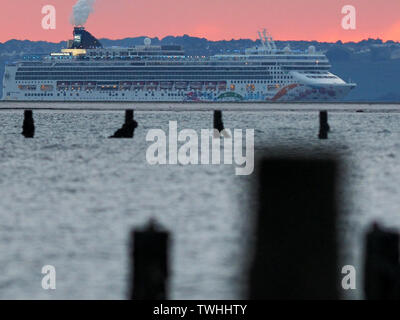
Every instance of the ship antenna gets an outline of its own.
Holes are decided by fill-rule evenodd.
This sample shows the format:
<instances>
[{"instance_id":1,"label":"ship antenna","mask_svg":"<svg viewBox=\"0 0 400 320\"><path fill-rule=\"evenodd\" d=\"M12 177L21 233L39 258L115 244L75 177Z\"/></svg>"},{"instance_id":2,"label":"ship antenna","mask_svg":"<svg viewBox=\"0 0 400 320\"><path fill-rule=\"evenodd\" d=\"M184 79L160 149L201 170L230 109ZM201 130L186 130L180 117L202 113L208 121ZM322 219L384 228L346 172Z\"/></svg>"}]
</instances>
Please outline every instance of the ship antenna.
<instances>
[{"instance_id":1,"label":"ship antenna","mask_svg":"<svg viewBox=\"0 0 400 320\"><path fill-rule=\"evenodd\" d=\"M268 38L266 36L266 29L263 29L262 36L260 32L259 33L265 48L265 43L266 45L268 49L268 50L272 50L272 48Z\"/></svg>"},{"instance_id":2,"label":"ship antenna","mask_svg":"<svg viewBox=\"0 0 400 320\"><path fill-rule=\"evenodd\" d=\"M268 47L272 50L276 50L277 48L275 43L272 37L267 31L265 28L263 31L263 35L265 39L265 40L268 44Z\"/></svg>"},{"instance_id":3,"label":"ship antenna","mask_svg":"<svg viewBox=\"0 0 400 320\"><path fill-rule=\"evenodd\" d=\"M260 37L261 44L264 49L266 49L265 42L262 36L260 31L258 31L259 39Z\"/></svg>"},{"instance_id":4,"label":"ship antenna","mask_svg":"<svg viewBox=\"0 0 400 320\"><path fill-rule=\"evenodd\" d=\"M277 50L277 48L274 40L273 39L272 35L270 35L270 39L272 44L273 49L276 50Z\"/></svg>"}]
</instances>

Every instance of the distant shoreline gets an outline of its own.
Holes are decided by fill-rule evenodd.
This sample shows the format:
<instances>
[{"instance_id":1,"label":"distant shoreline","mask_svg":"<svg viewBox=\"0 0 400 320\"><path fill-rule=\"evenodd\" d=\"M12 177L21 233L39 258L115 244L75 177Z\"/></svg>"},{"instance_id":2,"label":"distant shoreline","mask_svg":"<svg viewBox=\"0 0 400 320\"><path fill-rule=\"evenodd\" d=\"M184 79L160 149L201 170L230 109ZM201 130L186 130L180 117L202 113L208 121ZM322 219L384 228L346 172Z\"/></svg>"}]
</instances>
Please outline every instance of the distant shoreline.
<instances>
[{"instance_id":1,"label":"distant shoreline","mask_svg":"<svg viewBox=\"0 0 400 320\"><path fill-rule=\"evenodd\" d=\"M92 101L72 102L68 101L64 102L34 101L0 101L0 111L32 109L32 110L77 111L120 111L128 109L132 109L136 111L211 111L215 110L230 111L316 111L323 110L344 112L342 111L357 112L400 112L400 102L390 102L386 103L378 102L254 102L250 103L238 102L142 102L128 102L124 101L112 102L102 102Z\"/></svg>"}]
</instances>

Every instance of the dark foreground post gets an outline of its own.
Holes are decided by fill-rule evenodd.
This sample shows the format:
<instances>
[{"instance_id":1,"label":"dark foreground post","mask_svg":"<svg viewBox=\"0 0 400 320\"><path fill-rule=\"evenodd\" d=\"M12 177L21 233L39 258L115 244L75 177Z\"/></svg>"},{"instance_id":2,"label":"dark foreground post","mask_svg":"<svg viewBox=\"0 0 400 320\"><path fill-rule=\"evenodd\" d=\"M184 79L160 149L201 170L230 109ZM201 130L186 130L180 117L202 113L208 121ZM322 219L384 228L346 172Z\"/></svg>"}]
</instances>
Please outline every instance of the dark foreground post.
<instances>
[{"instance_id":1,"label":"dark foreground post","mask_svg":"<svg viewBox=\"0 0 400 320\"><path fill-rule=\"evenodd\" d=\"M337 165L335 160L292 159L265 159L261 161L259 170L258 197L259 204L256 231L256 249L250 276L249 299L338 299L338 293L337 288L338 274L336 240L336 207L335 190Z\"/></svg>"},{"instance_id":2,"label":"dark foreground post","mask_svg":"<svg viewBox=\"0 0 400 320\"><path fill-rule=\"evenodd\" d=\"M126 110L125 113L125 122L123 126L115 132L113 136L110 136L110 138L133 138L134 134L134 130L136 129L138 125L136 121L134 119L134 114L133 110Z\"/></svg>"},{"instance_id":3,"label":"dark foreground post","mask_svg":"<svg viewBox=\"0 0 400 320\"><path fill-rule=\"evenodd\" d=\"M133 270L132 277L133 275L130 298L137 300L163 300L167 299L168 260L168 256L169 236L168 232L163 231L159 231L154 222L155 221L151 221L145 230L134 230L132 234L132 239L133 243L131 255Z\"/></svg>"},{"instance_id":4,"label":"dark foreground post","mask_svg":"<svg viewBox=\"0 0 400 320\"><path fill-rule=\"evenodd\" d=\"M327 111L320 111L319 116L320 124L319 135L319 139L327 139L328 137L328 133L330 130L330 128L328 122L328 115Z\"/></svg>"},{"instance_id":5,"label":"dark foreground post","mask_svg":"<svg viewBox=\"0 0 400 320\"><path fill-rule=\"evenodd\" d=\"M214 112L214 116L213 120L214 124L214 129L216 129L220 132L224 130L224 127L222 119L222 111L218 110L215 110Z\"/></svg>"},{"instance_id":6,"label":"dark foreground post","mask_svg":"<svg viewBox=\"0 0 400 320\"><path fill-rule=\"evenodd\" d=\"M25 110L24 113L23 129L22 134L25 138L32 138L34 137L35 129L32 110Z\"/></svg>"},{"instance_id":7,"label":"dark foreground post","mask_svg":"<svg viewBox=\"0 0 400 320\"><path fill-rule=\"evenodd\" d=\"M376 224L374 224L367 233L366 238L365 255L364 284L365 298L369 300L400 299L400 282L399 247L399 233L392 231L382 229Z\"/></svg>"}]
</instances>

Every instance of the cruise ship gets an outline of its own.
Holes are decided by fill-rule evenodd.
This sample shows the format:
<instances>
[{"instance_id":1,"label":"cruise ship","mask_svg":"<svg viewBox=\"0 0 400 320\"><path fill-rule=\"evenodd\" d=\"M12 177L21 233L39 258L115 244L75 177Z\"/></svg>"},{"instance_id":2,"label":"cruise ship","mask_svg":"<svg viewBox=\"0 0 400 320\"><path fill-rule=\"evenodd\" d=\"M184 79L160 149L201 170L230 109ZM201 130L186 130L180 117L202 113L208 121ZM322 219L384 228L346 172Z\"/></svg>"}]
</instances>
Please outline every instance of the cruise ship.
<instances>
[{"instance_id":1,"label":"cruise ship","mask_svg":"<svg viewBox=\"0 0 400 320\"><path fill-rule=\"evenodd\" d=\"M129 48L104 48L100 42L83 27L74 27L74 39L69 41L66 49L42 57L36 60L26 59L6 65L3 83L3 99L18 101L88 101L167 102L238 102L333 101L343 99L356 85L352 83L347 83L329 71L331 66L327 57L312 46L305 51L292 50L289 46L279 50L272 37L264 30L259 33L261 45L246 49L242 53L222 54L211 56L187 56L180 45L152 45L149 38L144 39L144 44Z\"/></svg>"}]
</instances>

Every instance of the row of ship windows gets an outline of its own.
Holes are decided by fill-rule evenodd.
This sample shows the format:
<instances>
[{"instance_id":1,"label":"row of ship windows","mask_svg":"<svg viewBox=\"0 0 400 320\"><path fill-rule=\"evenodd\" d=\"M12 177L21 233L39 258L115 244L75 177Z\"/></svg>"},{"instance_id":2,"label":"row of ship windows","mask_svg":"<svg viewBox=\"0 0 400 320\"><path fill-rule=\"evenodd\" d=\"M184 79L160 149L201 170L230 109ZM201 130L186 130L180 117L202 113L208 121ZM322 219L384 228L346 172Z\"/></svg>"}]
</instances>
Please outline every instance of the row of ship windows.
<instances>
[{"instance_id":1,"label":"row of ship windows","mask_svg":"<svg viewBox=\"0 0 400 320\"><path fill-rule=\"evenodd\" d=\"M253 62L237 61L228 61L226 62L218 61L151 61L144 62L120 62L122 63L113 62L112 65L114 66L118 65L123 66L180 66L184 67L191 66L203 66L201 67L210 66L268 66L271 68L276 68L280 65L284 66L286 64L303 64L308 65L317 63L315 61L311 62L298 62L290 63L271 61L272 62L262 61ZM36 62L22 62L19 66L44 67L48 66L51 67L63 67L86 66L91 68L96 67L103 66L110 67L110 63L86 62L79 62L73 61L65 63L44 63L40 61ZM329 60L323 60L318 62L318 64L325 65L329 65Z\"/></svg>"},{"instance_id":2,"label":"row of ship windows","mask_svg":"<svg viewBox=\"0 0 400 320\"><path fill-rule=\"evenodd\" d=\"M137 68L68 68L64 69L56 68L40 68L29 70L26 68L20 68L17 70L17 74L21 73L26 74L78 74L82 73L107 74L121 74L129 73L127 74L150 73L195 73L202 72L213 73L220 72L226 73L239 72L243 73L258 72L262 72L266 73L271 72L275 72L280 71L275 69L271 70L263 67L253 68L254 67L248 68L232 67L234 68L145 68L141 69Z\"/></svg>"},{"instance_id":3,"label":"row of ship windows","mask_svg":"<svg viewBox=\"0 0 400 320\"><path fill-rule=\"evenodd\" d=\"M183 96L187 94L184 92L179 92L177 93L169 93L167 94L161 93L161 96ZM36 96L34 97L41 96L54 96L56 95L50 94L44 94L40 93L36 94L32 94L26 93L25 95L26 97L31 96ZM57 96L67 96L67 93L63 92L65 93L57 93ZM80 94L78 93L70 93L69 96L80 96ZM145 93L145 96L155 96L154 92L152 93ZM112 96L119 96L119 94L117 93L110 93L107 95ZM121 96L125 96L125 93L121 93Z\"/></svg>"},{"instance_id":4,"label":"row of ship windows","mask_svg":"<svg viewBox=\"0 0 400 320\"><path fill-rule=\"evenodd\" d=\"M268 69L277 69L283 66L293 66L299 65L304 66L314 66L314 63L294 63L282 64L271 66L262 63L258 64L247 63L243 64L228 64L220 65L222 64L215 65L205 64L201 65L197 64L161 64L157 65L148 63L137 66L128 65L102 64L93 64L89 65L73 64L72 63L64 66L54 65L47 66L39 65L32 67L26 67L23 63L19 70L30 71L34 71L41 70L45 71L58 70L64 70L89 71L94 69L105 70L146 70L159 70L182 69L189 70L218 69L225 68L231 69L233 68L246 70L259 68ZM318 65L330 65L327 63L318 63Z\"/></svg>"},{"instance_id":5,"label":"row of ship windows","mask_svg":"<svg viewBox=\"0 0 400 320\"><path fill-rule=\"evenodd\" d=\"M159 60L164 59L168 60L172 59L177 60L200 59L209 60L209 59L218 60L233 60L237 61L244 60L242 61L251 60L259 60L267 58L273 60L314 60L318 59L323 60L328 60L324 55L297 55L299 56L291 55L255 55L229 56L225 56L221 55L208 57L202 56L191 56L181 55L182 51L176 52L175 51L176 55L171 54L167 55L161 55L159 51L157 52L146 52L151 54L155 57L142 57L145 59L155 59ZM82 59L86 59L90 56L105 56L103 52L92 52L87 56ZM129 52L119 52L119 57L124 56L130 56ZM133 58L137 61L143 58L139 55L140 56L135 55ZM109 54L107 55L111 57L113 55ZM140 52L140 53L144 55L144 52Z\"/></svg>"},{"instance_id":6,"label":"row of ship windows","mask_svg":"<svg viewBox=\"0 0 400 320\"><path fill-rule=\"evenodd\" d=\"M43 96L55 96L54 94L50 94L36 93L26 93L25 96L36 96L34 97ZM57 93L57 96L67 96L67 94L65 93ZM73 96L73 95L77 96L81 95L78 93L70 93L69 96ZM125 96L125 94L123 93L120 95ZM118 93L114 94L114 95L118 96ZM111 92L109 95L111 96ZM147 94L146 95L147 97Z\"/></svg>"},{"instance_id":7,"label":"row of ship windows","mask_svg":"<svg viewBox=\"0 0 400 320\"><path fill-rule=\"evenodd\" d=\"M329 70L330 68L329 66L323 67L325 66L319 66L317 65L313 67L285 67L282 69L287 70L292 70L307 71L318 71Z\"/></svg>"},{"instance_id":8,"label":"row of ship windows","mask_svg":"<svg viewBox=\"0 0 400 320\"><path fill-rule=\"evenodd\" d=\"M212 73L206 72L196 72L194 75L189 73L177 72L162 73L154 72L148 72L144 74L139 72L137 73L116 73L94 72L68 72L64 73L58 72L51 73L39 72L35 73L23 72L17 72L16 76L16 80L35 80L35 78L42 80L46 79L49 80L61 78L63 79L68 78L81 78L79 77L99 79L99 77L114 78L148 78L172 78L181 77L187 79L193 78L197 79L207 77L211 77L234 78L239 77L243 80L243 77L250 78L260 77L265 78L272 78L268 75L283 75L285 72L258 72L239 72L241 73L233 72L232 73L226 72L216 72Z\"/></svg>"},{"instance_id":9,"label":"row of ship windows","mask_svg":"<svg viewBox=\"0 0 400 320\"><path fill-rule=\"evenodd\" d=\"M334 79L337 77L333 76L307 76L308 78L323 79Z\"/></svg>"},{"instance_id":10,"label":"row of ship windows","mask_svg":"<svg viewBox=\"0 0 400 320\"><path fill-rule=\"evenodd\" d=\"M175 96L184 96L188 94L184 92L179 92L177 93L171 93L167 94L161 93L161 96L170 96L168 97ZM26 98L28 96L55 96L52 94L25 94ZM153 96L154 98L155 94L153 93L145 93L145 96ZM112 96L119 96L119 94L117 93L110 93L107 95ZM72 94L74 93L70 93L69 96L80 96L80 94L78 93ZM57 96L67 96L66 92L62 94L58 93ZM125 96L125 94L121 92L121 96ZM213 94L212 92L211 94Z\"/></svg>"},{"instance_id":11,"label":"row of ship windows","mask_svg":"<svg viewBox=\"0 0 400 320\"><path fill-rule=\"evenodd\" d=\"M279 84L286 83L287 83L289 79L284 79L286 80L279 79L281 80L272 80L274 81L268 80L259 80L248 82L250 81L231 81L231 83L238 84L244 84L248 85L257 84L274 84L281 83ZM36 86L33 87L35 88L29 89L29 88L25 90L36 90ZM35 82L28 82L31 83L43 83L39 81L37 81L39 82L33 81ZM20 83L26 83L24 82L17 82ZM45 82L48 83L52 83L50 82Z\"/></svg>"},{"instance_id":12,"label":"row of ship windows","mask_svg":"<svg viewBox=\"0 0 400 320\"><path fill-rule=\"evenodd\" d=\"M257 81L253 81L249 84L255 83L253 84L262 84L279 83L283 83L284 81L277 80L272 81L264 80L255 80ZM248 84L248 81L239 81L233 80L235 81L231 81L232 83L239 84ZM293 79L290 77L279 77L276 79Z\"/></svg>"},{"instance_id":13,"label":"row of ship windows","mask_svg":"<svg viewBox=\"0 0 400 320\"><path fill-rule=\"evenodd\" d=\"M150 48L152 49L146 50L129 49L128 51L108 51L102 50L92 51L87 54L87 56L94 57L98 56L99 57L107 56L110 57L128 56L155 55L166 58L179 58L175 56L180 56L184 53L183 48L165 49L161 49L156 48L156 49ZM306 56L292 56L286 55L284 56L277 56L276 59L302 59L309 58ZM256 56L234 56L234 58L239 59L256 59L263 55ZM223 58L223 56L217 56L217 58ZM312 55L311 59L316 59ZM183 58L187 58L187 56L183 56ZM320 57L324 56L317 56Z\"/></svg>"},{"instance_id":14,"label":"row of ship windows","mask_svg":"<svg viewBox=\"0 0 400 320\"><path fill-rule=\"evenodd\" d=\"M280 83L284 83L288 81L288 80L292 80L292 77L279 77L273 80L254 80L250 81L246 80L232 80L231 83L240 84L263 84ZM45 83L50 84L53 82L51 81L27 81L29 82L23 81L17 81L18 84L27 83L31 84L34 83ZM331 76L328 78L335 78L337 77ZM324 77L327 78L329 77Z\"/></svg>"},{"instance_id":15,"label":"row of ship windows","mask_svg":"<svg viewBox=\"0 0 400 320\"><path fill-rule=\"evenodd\" d=\"M102 66L97 65L85 66L70 65L65 67L53 66L45 67L41 66L35 67L31 67L19 66L17 71L27 71L31 72L38 71L44 71L48 72L55 71L64 71L62 72L71 71L142 71L158 71L175 70L179 71L184 70L190 71L215 70L245 70L275 70L281 67L270 67L258 65L255 66L251 65L237 65L215 66L143 66L139 67L123 66L112 66L108 65Z\"/></svg>"},{"instance_id":16,"label":"row of ship windows","mask_svg":"<svg viewBox=\"0 0 400 320\"><path fill-rule=\"evenodd\" d=\"M185 61L191 61L201 59L205 61L236 61L261 60L270 59L274 61L277 60L314 60L319 59L325 61L328 59L324 56L299 56L295 57L291 56L279 56L267 55L269 56L258 55L248 56L250 55L242 56L214 56L210 57L200 56L185 56L180 52L176 52L175 51L176 55L162 55L158 52L149 52L148 54L134 55L130 55L126 53L121 52L120 55L113 56L97 55L90 56L90 55L77 58L83 60L110 60L113 58L123 60L127 59L136 61L145 60L162 60ZM47 59L56 60L71 60L76 58L69 56L52 56Z\"/></svg>"},{"instance_id":17,"label":"row of ship windows","mask_svg":"<svg viewBox=\"0 0 400 320\"><path fill-rule=\"evenodd\" d=\"M18 72L16 75L17 78L29 76L30 77L38 76L36 77L51 76L75 76L73 75L82 76L88 76L86 77L93 76L114 76L112 77L119 76L117 77L131 76L144 75L141 73L102 73L96 72L86 73L80 72L82 73L34 73ZM262 72L227 74L229 73L210 73L200 72L196 73L196 76L210 76L208 75L216 76L214 75L230 76L241 75L239 76L248 75L250 79L255 75L264 75L262 76L276 75L281 76L286 74L281 71L275 71L273 72ZM182 76L188 76L188 73L177 73L171 72L167 74L161 73L148 73L143 76L168 76L172 75L177 76L175 75Z\"/></svg>"},{"instance_id":18,"label":"row of ship windows","mask_svg":"<svg viewBox=\"0 0 400 320\"><path fill-rule=\"evenodd\" d=\"M189 76L193 74L197 75L205 75L203 76L212 75L228 76L237 75L248 75L250 79L254 75L260 74L266 75L271 74L263 70L258 70L251 72L242 72L235 70L230 71L232 72L209 72L205 71L201 72L176 72L145 72L147 73L139 72L17 72L15 76L75 76L73 75L79 76L84 75L89 76L93 75L94 76L137 76L135 75L146 76L148 75L153 76L165 76L176 75ZM280 72L272 72L275 74Z\"/></svg>"},{"instance_id":19,"label":"row of ship windows","mask_svg":"<svg viewBox=\"0 0 400 320\"><path fill-rule=\"evenodd\" d=\"M99 51L101 52L90 52L87 56L94 57L113 57L128 56L149 55L158 55L158 56L162 55L162 52L158 51L150 52L142 52L144 51L138 52L132 52L134 51L129 52L125 51L115 52L103 52ZM168 52L170 56L179 56L183 55L183 51L170 51Z\"/></svg>"},{"instance_id":20,"label":"row of ship windows","mask_svg":"<svg viewBox=\"0 0 400 320\"><path fill-rule=\"evenodd\" d=\"M255 68L270 69L276 69L281 67L277 64L251 63L235 64L185 64L157 64L153 63L139 64L97 64L99 63L85 64L73 63L62 65L57 64L51 65L35 64L37 65L28 65L24 63L20 63L17 67L21 70L29 71L44 70L44 71L51 70L67 70L88 71L96 69L99 70L161 70L176 69L183 70L181 69L190 70L217 69L226 68L230 69L234 68L249 69Z\"/></svg>"},{"instance_id":21,"label":"row of ship windows","mask_svg":"<svg viewBox=\"0 0 400 320\"><path fill-rule=\"evenodd\" d=\"M94 81L98 80L109 81L115 80L116 81L128 81L132 80L139 81L144 81L148 80L153 81L167 81L171 80L178 81L188 81L192 80L205 81L228 81L233 79L236 80L246 80L250 78L257 80L272 79L274 77L267 77L264 75L252 75L251 77L247 76L237 76L235 75L230 77L212 76L186 76L188 77L180 76L163 76L143 77L114 77L110 76L106 77L100 76L82 76L78 77L68 76L50 77L46 76L40 77L33 77L29 76L23 77L19 76L15 78L18 81L35 81L40 82L53 80L64 81Z\"/></svg>"},{"instance_id":22,"label":"row of ship windows","mask_svg":"<svg viewBox=\"0 0 400 320\"><path fill-rule=\"evenodd\" d=\"M84 67L87 66L92 68L95 67L104 66L108 67L113 66L179 66L183 67L190 66L199 66L203 67L208 66L244 66L248 65L257 66L275 66L278 64L275 62L238 62L234 61L228 62L197 62L193 61L181 62L171 62L167 61L153 62L155 61L147 62L143 62L119 63L115 62L111 63L104 63L90 62L92 63L84 62L76 62L72 61L68 63L55 63L54 65L50 63L28 63L24 62L20 65L25 66L31 66L40 67L44 66L55 67L63 67L80 66Z\"/></svg>"},{"instance_id":23,"label":"row of ship windows","mask_svg":"<svg viewBox=\"0 0 400 320\"><path fill-rule=\"evenodd\" d=\"M53 94L51 93L25 93L25 96L53 96Z\"/></svg>"},{"instance_id":24,"label":"row of ship windows","mask_svg":"<svg viewBox=\"0 0 400 320\"><path fill-rule=\"evenodd\" d=\"M161 94L162 97L166 96L170 97L177 96L186 96L187 94L187 92L180 92L176 93L170 93L166 94L162 93ZM56 96L52 94L25 94L25 97L32 96L38 97L39 96ZM154 92L152 93L145 93L145 97L150 96L154 97L155 96ZM65 93L57 93L57 95L58 97L63 96L67 96L67 94ZM80 94L78 93L70 93L69 96L80 96ZM112 96L119 96L119 94L117 93L110 93L107 95ZM210 93L213 97L216 93L211 92ZM258 92L256 93L251 93L254 94L262 94L262 92ZM123 97L126 95L123 93L121 93L121 96ZM219 94L219 92L217 93L218 94Z\"/></svg>"},{"instance_id":25,"label":"row of ship windows","mask_svg":"<svg viewBox=\"0 0 400 320\"><path fill-rule=\"evenodd\" d=\"M153 71L225 71L238 70L242 71L272 70L276 70L280 69L280 66L275 67L257 66L239 66L235 65L227 66L167 66L160 67L148 66L137 67L123 66L118 67L112 66L101 66L93 65L89 67L79 67L72 65L65 67L39 67L35 68L27 67L20 67L17 71L34 72L50 72L61 71L59 72L76 71L80 72L87 71L136 71L144 72ZM317 65L311 64L304 64L307 66L314 67ZM323 66L328 64L319 63L318 66Z\"/></svg>"},{"instance_id":26,"label":"row of ship windows","mask_svg":"<svg viewBox=\"0 0 400 320\"><path fill-rule=\"evenodd\" d=\"M241 84L254 84L258 83L263 84L275 82L276 81L262 80L250 80L246 79L248 80L235 80L231 81L232 83ZM53 81L16 81L17 84L53 84ZM278 79L292 79L292 77L288 77L283 77L279 78L278 76Z\"/></svg>"},{"instance_id":27,"label":"row of ship windows","mask_svg":"<svg viewBox=\"0 0 400 320\"><path fill-rule=\"evenodd\" d=\"M320 75L325 74L329 74L329 72L325 71L306 71L308 72L303 71L299 71L299 73L302 73L307 75L310 74L318 74Z\"/></svg>"},{"instance_id":28,"label":"row of ship windows","mask_svg":"<svg viewBox=\"0 0 400 320\"><path fill-rule=\"evenodd\" d=\"M279 62L279 64L288 65L306 65L319 64L323 64L327 65L330 63L327 61L320 61L316 60L318 61L302 61L304 62L297 61L291 62L287 61L283 62ZM205 65L220 65L223 64L219 62L211 63L205 62L200 62L200 64ZM236 63L234 62L236 61L231 61L235 63L236 64L240 64L241 65L246 64L244 65L251 64L257 64L259 63L250 62L246 62ZM183 65L192 64L192 61L188 61L188 63L174 63L176 64ZM277 64L275 63L277 62L266 62L268 63L271 65ZM160 62L159 64L169 64L164 62Z\"/></svg>"},{"instance_id":29,"label":"row of ship windows","mask_svg":"<svg viewBox=\"0 0 400 320\"><path fill-rule=\"evenodd\" d=\"M323 55L308 55L310 56L302 55L297 55L299 56L292 55L294 56L286 55L283 56L271 55L266 56L270 59L277 60L316 60L318 59L323 61L327 61L327 58ZM257 59L264 58L265 60L265 56L250 56L247 58L252 59Z\"/></svg>"}]
</instances>

